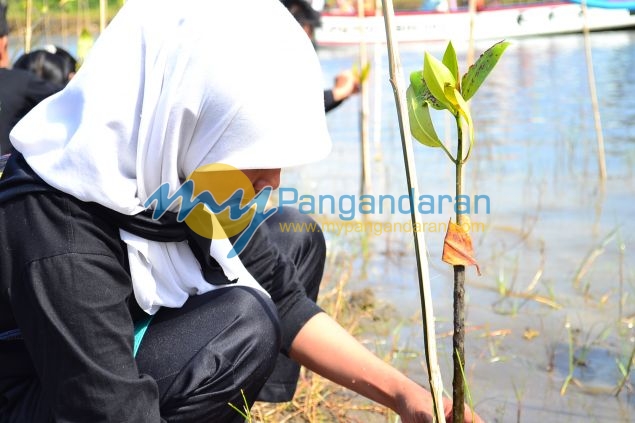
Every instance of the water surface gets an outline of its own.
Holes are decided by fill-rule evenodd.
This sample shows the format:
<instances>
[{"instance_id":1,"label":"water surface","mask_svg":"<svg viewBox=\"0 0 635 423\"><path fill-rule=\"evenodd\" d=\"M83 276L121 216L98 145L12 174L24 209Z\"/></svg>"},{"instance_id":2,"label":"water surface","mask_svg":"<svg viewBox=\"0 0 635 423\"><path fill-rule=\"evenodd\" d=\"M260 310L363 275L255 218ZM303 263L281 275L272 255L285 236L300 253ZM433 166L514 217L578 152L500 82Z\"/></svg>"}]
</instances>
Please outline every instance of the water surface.
<instances>
[{"instance_id":1,"label":"water surface","mask_svg":"<svg viewBox=\"0 0 635 423\"><path fill-rule=\"evenodd\" d=\"M467 273L467 375L478 412L489 421L517 421L519 407L522 422L628 422L635 416L635 401L625 388L618 397L611 394L621 377L617 361L625 363L634 346L635 286L635 223L635 94L635 31L593 33L590 39L609 179L599 184L596 129L591 101L583 35L572 35L515 40L471 103L477 136L475 151L465 170L466 193L490 196L491 212L471 216L473 221L484 223L486 231L472 235L483 275L479 277L471 267ZM350 234L327 234L331 249L351 254L355 263L352 288L372 287L378 297L395 304L404 320L418 313L419 301L411 233L385 233L378 235ZM315 195L360 195L359 98L353 98L327 116L334 146L330 159L312 166L286 171L282 184ZM372 137L372 194L405 195L405 175L393 95L388 76L385 49L379 48L376 62L373 46L368 47L378 80L370 79L370 134L380 134L378 141ZM452 329L452 271L440 260L443 232L426 232L441 364L446 389L451 389L451 338L443 335ZM453 168L442 152L416 144L415 151L420 192L434 195L453 194ZM356 48L320 49L326 87L338 71L352 66L358 58ZM406 75L422 66L424 49L441 58L444 44L405 44L400 46L400 55ZM405 326L397 340L403 351L422 351L422 338L420 326ZM559 394L569 370L569 350L572 345L575 357L574 380L563 395ZM408 363L408 373L421 382L426 380L421 358ZM441 133L452 137L451 122L442 115L434 115ZM452 216L452 209L424 217L426 221L444 223ZM408 221L407 214L371 216L378 221ZM465 72L466 46L457 45L461 69ZM490 44L477 44L478 54ZM368 254L364 260L362 245L367 245Z\"/></svg>"}]
</instances>

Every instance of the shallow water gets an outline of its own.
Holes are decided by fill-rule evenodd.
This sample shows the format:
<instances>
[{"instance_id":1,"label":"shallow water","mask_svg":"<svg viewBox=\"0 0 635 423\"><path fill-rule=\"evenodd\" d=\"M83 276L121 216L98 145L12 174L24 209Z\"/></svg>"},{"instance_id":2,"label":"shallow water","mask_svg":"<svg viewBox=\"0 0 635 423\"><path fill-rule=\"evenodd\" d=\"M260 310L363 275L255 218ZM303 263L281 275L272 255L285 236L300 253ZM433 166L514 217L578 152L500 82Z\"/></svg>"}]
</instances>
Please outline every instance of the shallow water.
<instances>
[{"instance_id":1,"label":"shallow water","mask_svg":"<svg viewBox=\"0 0 635 423\"><path fill-rule=\"evenodd\" d=\"M473 222L483 223L485 230L472 235L483 276L478 277L473 267L467 270L467 374L476 409L488 421L517 422L519 409L521 422L625 422L635 420L635 401L625 388L617 398L610 393L622 377L616 361L625 363L634 346L635 286L635 223L635 95L635 31L592 33L591 46L605 147L608 178L604 186L598 182L597 139L590 97L583 36L575 35L515 40L471 103L477 138L475 150L465 169L466 193L490 196L491 212L471 216ZM403 320L417 314L419 301L411 233L359 234L326 234L332 250L351 254L355 261L352 288L372 286L377 296L396 305ZM359 98L353 98L327 116L334 146L330 159L312 166L286 171L282 186L296 187L301 194L360 195ZM393 95L388 79L386 53L382 46L372 70L370 85L370 104L380 103L380 111L371 106L372 191L374 195L390 194L396 197L406 193L405 175ZM451 269L440 260L443 232L426 232L441 365L446 390L451 390L451 338L444 335L451 330L452 302ZM453 167L442 151L414 145L420 193L453 195ZM351 67L358 55L355 48L320 50L325 87L338 71ZM422 65L424 49L440 58L445 44L399 46L405 76ZM408 325L397 335L401 351L422 351L421 327ZM573 375L575 380L561 396L560 391L569 370L569 347L573 344L576 360ZM407 362L409 375L427 384L421 358ZM447 222L453 212L450 206L441 213L423 216L430 223ZM373 221L408 221L408 214L371 215ZM457 46L461 70L465 72L465 46ZM444 115L435 115L435 123L451 127ZM490 46L478 44L477 53ZM530 330L538 334L529 340ZM337 221L337 216L322 217ZM500 292L514 292L515 297Z\"/></svg>"}]
</instances>

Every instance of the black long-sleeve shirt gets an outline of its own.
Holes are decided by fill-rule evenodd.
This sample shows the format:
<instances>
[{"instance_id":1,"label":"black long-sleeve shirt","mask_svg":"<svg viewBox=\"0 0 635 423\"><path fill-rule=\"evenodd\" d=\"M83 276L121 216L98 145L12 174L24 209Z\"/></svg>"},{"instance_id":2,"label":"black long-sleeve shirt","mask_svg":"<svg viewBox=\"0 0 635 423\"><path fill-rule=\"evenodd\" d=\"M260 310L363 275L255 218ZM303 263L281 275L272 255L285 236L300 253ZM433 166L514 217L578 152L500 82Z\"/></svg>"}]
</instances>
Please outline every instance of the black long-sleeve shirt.
<instances>
[{"instance_id":1,"label":"black long-sleeve shirt","mask_svg":"<svg viewBox=\"0 0 635 423\"><path fill-rule=\"evenodd\" d=\"M324 96L325 112L328 112L327 113L342 104L343 100L337 101L334 100L333 91L329 89L330 90L324 90Z\"/></svg>"},{"instance_id":2,"label":"black long-sleeve shirt","mask_svg":"<svg viewBox=\"0 0 635 423\"><path fill-rule=\"evenodd\" d=\"M43 99L59 91L62 87L48 82L27 71L19 69L0 69L0 155L10 153L12 149L9 138L9 134L14 125Z\"/></svg>"}]
</instances>

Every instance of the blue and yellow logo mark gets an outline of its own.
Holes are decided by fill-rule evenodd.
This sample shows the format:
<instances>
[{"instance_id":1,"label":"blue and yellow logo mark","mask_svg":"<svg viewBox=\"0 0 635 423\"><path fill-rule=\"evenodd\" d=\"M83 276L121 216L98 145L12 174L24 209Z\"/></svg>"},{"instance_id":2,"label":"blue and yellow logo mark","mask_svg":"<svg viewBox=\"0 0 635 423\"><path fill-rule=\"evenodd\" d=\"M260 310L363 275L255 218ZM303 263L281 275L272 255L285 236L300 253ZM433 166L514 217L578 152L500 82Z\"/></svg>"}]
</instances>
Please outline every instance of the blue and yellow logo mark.
<instances>
[{"instance_id":1,"label":"blue and yellow logo mark","mask_svg":"<svg viewBox=\"0 0 635 423\"><path fill-rule=\"evenodd\" d=\"M144 208L156 203L152 218L159 219L175 202L179 202L177 217L178 222L184 221L196 234L209 239L221 239L237 236L234 241L234 250L228 254L230 258L238 254L243 250L258 228L267 218L276 212L277 208L265 209L273 189L269 187L256 194L250 181L242 171L226 164L216 163L200 167L193 172L174 194L170 195L170 187L167 183L158 188L144 203Z\"/></svg>"}]
</instances>

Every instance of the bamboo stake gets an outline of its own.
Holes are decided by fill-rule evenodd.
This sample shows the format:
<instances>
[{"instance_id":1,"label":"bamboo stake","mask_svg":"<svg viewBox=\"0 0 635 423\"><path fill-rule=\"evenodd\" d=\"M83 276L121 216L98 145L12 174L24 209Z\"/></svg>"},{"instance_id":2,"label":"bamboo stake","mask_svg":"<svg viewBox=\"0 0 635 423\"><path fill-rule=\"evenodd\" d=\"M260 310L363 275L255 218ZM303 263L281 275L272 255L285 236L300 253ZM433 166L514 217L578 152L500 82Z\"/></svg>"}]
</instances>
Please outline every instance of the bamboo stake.
<instances>
[{"instance_id":1,"label":"bamboo stake","mask_svg":"<svg viewBox=\"0 0 635 423\"><path fill-rule=\"evenodd\" d=\"M410 195L411 221L414 227L422 227L422 219L414 204L414 199L419 197L417 180L407 108L404 97L403 80L403 73L397 49L393 42L394 27L393 22L394 10L392 0L383 0L382 4L386 34L390 73L390 81L393 88L397 110L405 167L407 184ZM437 358L435 327L429 273L424 235L413 230L423 323L424 346L426 355L426 363L428 370L429 382L433 400L436 422L445 423L444 409L442 400L443 384Z\"/></svg>"},{"instance_id":2,"label":"bamboo stake","mask_svg":"<svg viewBox=\"0 0 635 423\"><path fill-rule=\"evenodd\" d=\"M76 5L76 33L77 37L79 37L82 31L81 30L81 5L79 0L77 0Z\"/></svg>"},{"instance_id":3,"label":"bamboo stake","mask_svg":"<svg viewBox=\"0 0 635 423\"><path fill-rule=\"evenodd\" d=\"M370 162L371 158L369 140L368 120L369 110L368 85L365 81L361 82L360 93L360 137L361 149L362 169L360 195L368 194L372 194L372 183ZM365 68L368 62L368 57L364 26L365 14L365 9L364 0L357 0L358 18L360 26L359 65L360 75Z\"/></svg>"},{"instance_id":4,"label":"bamboo stake","mask_svg":"<svg viewBox=\"0 0 635 423\"><path fill-rule=\"evenodd\" d=\"M103 32L106 26L107 14L107 4L106 0L100 0L100 33Z\"/></svg>"},{"instance_id":5,"label":"bamboo stake","mask_svg":"<svg viewBox=\"0 0 635 423\"><path fill-rule=\"evenodd\" d=\"M68 19L66 7L65 5L62 6L61 23L62 41L62 45L66 46L68 43L68 31L69 33L68 24Z\"/></svg>"},{"instance_id":6,"label":"bamboo stake","mask_svg":"<svg viewBox=\"0 0 635 423\"><path fill-rule=\"evenodd\" d=\"M88 30L91 26L91 21L89 17L89 4L88 0L83 0L82 3L82 11L83 25L84 29Z\"/></svg>"},{"instance_id":7,"label":"bamboo stake","mask_svg":"<svg viewBox=\"0 0 635 423\"><path fill-rule=\"evenodd\" d=\"M593 64L592 53L590 43L590 36L588 22L586 0L581 1L582 12L584 21L583 29L588 80L594 119L597 142L598 158L599 175L602 182L606 180L607 175L606 170L605 155L604 144L599 106L597 95Z\"/></svg>"},{"instance_id":8,"label":"bamboo stake","mask_svg":"<svg viewBox=\"0 0 635 423\"><path fill-rule=\"evenodd\" d=\"M26 17L25 40L24 49L25 53L29 52L31 48L32 38L32 13L33 5L32 0L27 0L26 7Z\"/></svg>"},{"instance_id":9,"label":"bamboo stake","mask_svg":"<svg viewBox=\"0 0 635 423\"><path fill-rule=\"evenodd\" d=\"M378 71L373 73L374 88L373 93L373 98L374 102L373 107L374 112L373 121L373 146L375 151L374 160L382 160L381 138L382 119L382 107L381 103L382 97L382 89L380 74ZM384 46L377 39L374 44L374 60L373 69L377 70L381 69L382 63L381 50ZM378 19L381 15L381 0L375 0L375 15Z\"/></svg>"},{"instance_id":10,"label":"bamboo stake","mask_svg":"<svg viewBox=\"0 0 635 423\"><path fill-rule=\"evenodd\" d=\"M44 0L43 5L44 14L43 19L43 29L45 44L50 44L50 38L49 38L51 30L50 25L50 10L48 4L48 0Z\"/></svg>"},{"instance_id":11,"label":"bamboo stake","mask_svg":"<svg viewBox=\"0 0 635 423\"><path fill-rule=\"evenodd\" d=\"M468 0L468 10L470 19L469 28L469 40L467 58L467 65L468 67L474 63L475 52L474 41L474 29L475 25L476 5L476 0Z\"/></svg>"}]
</instances>

